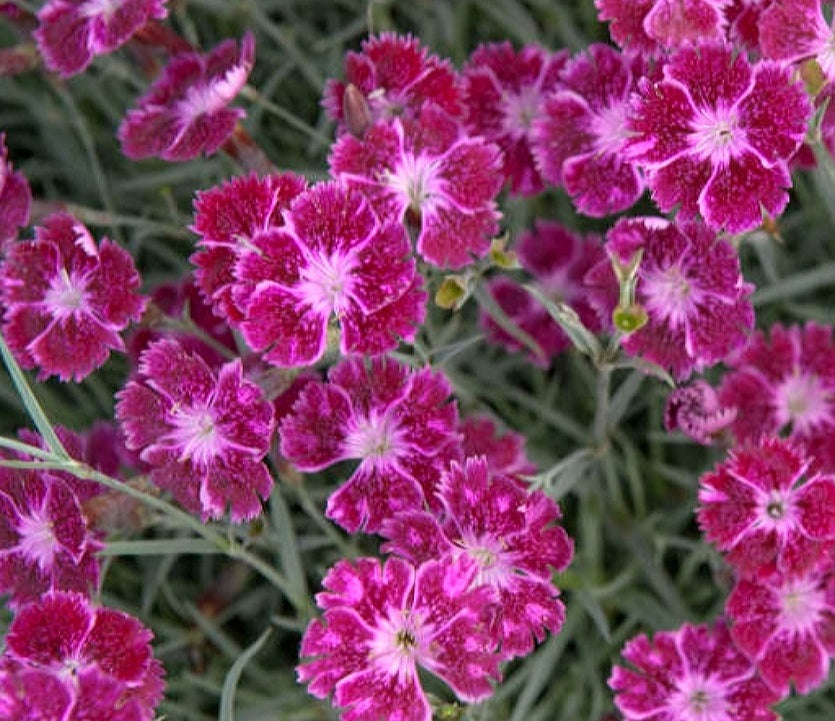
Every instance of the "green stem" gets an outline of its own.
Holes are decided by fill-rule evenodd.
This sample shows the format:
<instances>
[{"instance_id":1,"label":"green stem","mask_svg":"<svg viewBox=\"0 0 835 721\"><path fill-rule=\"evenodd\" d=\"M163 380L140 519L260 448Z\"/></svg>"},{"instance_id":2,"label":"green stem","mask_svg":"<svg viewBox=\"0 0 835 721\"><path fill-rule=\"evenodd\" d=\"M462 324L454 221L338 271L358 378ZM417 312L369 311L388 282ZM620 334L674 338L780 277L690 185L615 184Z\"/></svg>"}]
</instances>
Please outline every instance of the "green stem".
<instances>
[{"instance_id":1,"label":"green stem","mask_svg":"<svg viewBox=\"0 0 835 721\"><path fill-rule=\"evenodd\" d=\"M601 365L598 369L596 388L596 405L593 426L593 441L597 451L602 451L608 443L608 430L611 376L613 369L608 365Z\"/></svg>"}]
</instances>

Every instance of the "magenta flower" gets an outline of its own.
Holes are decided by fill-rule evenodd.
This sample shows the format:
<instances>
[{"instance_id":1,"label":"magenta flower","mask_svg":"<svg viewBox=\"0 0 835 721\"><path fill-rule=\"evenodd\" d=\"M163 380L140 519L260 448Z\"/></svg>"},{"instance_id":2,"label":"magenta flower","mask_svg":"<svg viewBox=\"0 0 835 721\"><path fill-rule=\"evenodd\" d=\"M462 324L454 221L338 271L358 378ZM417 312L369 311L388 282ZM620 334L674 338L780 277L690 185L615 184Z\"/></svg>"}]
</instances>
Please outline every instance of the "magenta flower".
<instances>
[{"instance_id":1,"label":"magenta flower","mask_svg":"<svg viewBox=\"0 0 835 721\"><path fill-rule=\"evenodd\" d=\"M821 0L780 0L772 3L761 15L759 27L760 46L764 57L780 61L795 62L811 58L816 60L826 78L831 81L835 79L835 29L825 20Z\"/></svg>"},{"instance_id":2,"label":"magenta flower","mask_svg":"<svg viewBox=\"0 0 835 721\"><path fill-rule=\"evenodd\" d=\"M237 324L244 319L244 309L238 308L232 295L237 281L233 270L237 261L243 254L252 250L254 237L258 234L284 225L283 214L308 185L303 177L290 172L259 177L255 174L234 178L214 188L198 192L194 202L194 224L190 229L201 237L197 244L201 249L189 258L197 267L195 276L202 293L219 315Z\"/></svg>"},{"instance_id":3,"label":"magenta flower","mask_svg":"<svg viewBox=\"0 0 835 721\"><path fill-rule=\"evenodd\" d=\"M515 52L509 42L480 45L472 54L462 73L464 88L464 100L467 110L467 126L471 132L497 144L504 153L504 175L509 181L512 194L534 195L543 189L543 181L535 165L531 149L533 120L539 116L546 96L559 87L559 75L568 58L566 50L551 54L543 48L528 45Z\"/></svg>"},{"instance_id":4,"label":"magenta flower","mask_svg":"<svg viewBox=\"0 0 835 721\"><path fill-rule=\"evenodd\" d=\"M701 224L693 222L677 225L660 218L622 218L607 235L607 249L611 255L626 265L641 250L636 299L648 312L647 325L623 337L622 346L627 353L644 357L668 369L677 380L685 379L695 370L699 370L725 359L728 354L744 345L753 327L754 315L750 297L754 287L743 280L738 256L731 245Z\"/></svg>"},{"instance_id":5,"label":"magenta flower","mask_svg":"<svg viewBox=\"0 0 835 721\"><path fill-rule=\"evenodd\" d=\"M724 8L724 14L728 25L727 30L727 37L733 45L747 49L752 54L761 55L759 33L760 35L760 19L764 11L772 4L773 0L731 0Z\"/></svg>"},{"instance_id":6,"label":"magenta flower","mask_svg":"<svg viewBox=\"0 0 835 721\"><path fill-rule=\"evenodd\" d=\"M726 374L719 389L719 398L723 406L737 410L732 429L737 441L757 440L760 436L784 433L803 442L825 472L835 472L835 447L831 441L835 430L835 349L831 327L810 322L803 326L784 327L778 324L771 327L769 339L759 330L743 350L727 361L735 369Z\"/></svg>"},{"instance_id":7,"label":"magenta flower","mask_svg":"<svg viewBox=\"0 0 835 721\"><path fill-rule=\"evenodd\" d=\"M624 158L623 149L627 136L626 127L627 99L634 89L633 61L611 47L596 43L570 60L561 74L562 88L549 96L533 129L533 151L542 177L552 184L564 187L579 212L594 217L600 217L627 209L635 203L643 192L644 183L636 168Z\"/></svg>"},{"instance_id":8,"label":"magenta flower","mask_svg":"<svg viewBox=\"0 0 835 721\"><path fill-rule=\"evenodd\" d=\"M433 104L454 118L461 118L463 110L459 78L448 60L439 59L411 35L400 36L394 33L384 32L363 41L361 53L348 52L345 59L345 83L330 79L325 88L323 104L329 116L339 122L341 133L346 127L345 89L349 84L354 86L362 96L367 114L367 127L356 128L360 137L371 123L400 116L412 120L418 117L424 106Z\"/></svg>"},{"instance_id":9,"label":"magenta flower","mask_svg":"<svg viewBox=\"0 0 835 721\"><path fill-rule=\"evenodd\" d=\"M50 0L38 13L40 25L34 33L35 40L48 68L59 73L64 78L81 72L91 63L94 57L112 52L123 45L143 26L151 20L165 18L167 14L165 6L167 0Z\"/></svg>"},{"instance_id":10,"label":"magenta flower","mask_svg":"<svg viewBox=\"0 0 835 721\"><path fill-rule=\"evenodd\" d=\"M53 592L22 608L10 625L0 673L0 713L17 705L33 712L27 719L60 719L64 721L151 721L164 689L162 665L153 657L150 645L152 634L138 620L123 612L107 608L95 608L81 593ZM30 690L22 701L19 692L20 688Z\"/></svg>"},{"instance_id":11,"label":"magenta flower","mask_svg":"<svg viewBox=\"0 0 835 721\"><path fill-rule=\"evenodd\" d=\"M745 576L765 577L776 572L787 574L801 574L829 560L829 553L835 546L835 477L809 472L810 461L799 446L787 440L765 437L758 444L739 447L732 450L728 460L700 478L698 521L707 538L727 554L727 560Z\"/></svg>"},{"instance_id":12,"label":"magenta flower","mask_svg":"<svg viewBox=\"0 0 835 721\"><path fill-rule=\"evenodd\" d=\"M18 237L19 229L28 224L31 201L31 190L27 180L21 172L14 172L12 165L8 160L8 152L5 141L5 133L0 133L0 249L4 248Z\"/></svg>"},{"instance_id":13,"label":"magenta flower","mask_svg":"<svg viewBox=\"0 0 835 721\"><path fill-rule=\"evenodd\" d=\"M494 201L503 184L501 151L495 146L479 137L467 137L457 122L434 106L425 106L415 122L397 118L372 125L362 140L345 133L332 148L329 160L333 175L365 193L381 218L417 221L417 252L427 261L437 266L455 268L465 266L488 251L491 238L497 234L499 214Z\"/></svg>"},{"instance_id":14,"label":"magenta flower","mask_svg":"<svg viewBox=\"0 0 835 721\"><path fill-rule=\"evenodd\" d=\"M89 530L79 501L72 489L53 473L23 469L0 467L0 592L10 594L10 606L16 607L36 599L50 590L71 590L88 594L97 588L99 580L99 560L96 555L101 546Z\"/></svg>"},{"instance_id":15,"label":"magenta flower","mask_svg":"<svg viewBox=\"0 0 835 721\"><path fill-rule=\"evenodd\" d=\"M524 450L526 439L521 434L511 431L501 432L492 419L485 415L476 415L462 420L459 427L462 437L461 444L464 457L475 456L485 456L490 476L498 475L511 476L517 478L537 473L537 467L527 457Z\"/></svg>"},{"instance_id":16,"label":"magenta flower","mask_svg":"<svg viewBox=\"0 0 835 721\"><path fill-rule=\"evenodd\" d=\"M117 395L116 416L124 428L128 448L141 450L140 458L153 467L151 478L156 485L171 492L185 508L200 513L203 520L222 517L228 504L233 522L251 519L261 512L260 499L267 499L274 483L262 460L269 449L274 427L272 408L256 385L243 379L241 360L226 363L215 374L200 356L186 351L177 341L165 339L154 342L141 356L137 378L129 382Z\"/></svg>"},{"instance_id":17,"label":"magenta flower","mask_svg":"<svg viewBox=\"0 0 835 721\"><path fill-rule=\"evenodd\" d=\"M442 522L423 510L407 511L384 522L381 534L390 540L383 549L418 563L447 555L468 557L478 564L478 573L474 583L494 589L496 601L485 609L485 621L500 644L500 654L503 659L530 654L534 641L543 641L546 629L556 635L564 619L564 608L552 579L553 570L561 572L569 565L573 554L573 542L556 522L562 517L557 504L540 491L529 492L517 480L504 476L490 476L486 457L467 458L464 464L453 462L441 477L437 491L443 505Z\"/></svg>"},{"instance_id":18,"label":"magenta flower","mask_svg":"<svg viewBox=\"0 0 835 721\"><path fill-rule=\"evenodd\" d=\"M715 391L705 380L697 380L689 385L677 388L670 393L665 406L664 421L665 428L669 431L679 430L690 438L703 445L711 445L733 422L736 416L736 409L726 407L721 404Z\"/></svg>"},{"instance_id":19,"label":"magenta flower","mask_svg":"<svg viewBox=\"0 0 835 721\"><path fill-rule=\"evenodd\" d=\"M361 193L333 182L320 183L298 197L286 217L287 227L260 233L251 241L255 251L242 255L236 270L235 302L246 311L241 330L245 340L254 350L265 351L264 360L280 367L312 365L322 357L327 347L329 325L336 319L341 331L340 349L344 355L352 353L377 354L394 349L401 338L411 342L425 315L425 293L410 254L409 240L404 228L396 222L381 223Z\"/></svg>"},{"instance_id":20,"label":"magenta flower","mask_svg":"<svg viewBox=\"0 0 835 721\"><path fill-rule=\"evenodd\" d=\"M726 610L734 622L731 631L734 642L757 666L762 679L776 692L784 696L789 692L789 684L793 683L797 693L808 693L826 680L830 665L829 660L835 653L835 577L831 572L824 575L776 576L768 580L740 579L727 601Z\"/></svg>"},{"instance_id":21,"label":"magenta flower","mask_svg":"<svg viewBox=\"0 0 835 721\"><path fill-rule=\"evenodd\" d=\"M720 622L712 626L686 624L676 631L657 632L652 642L643 634L632 639L625 645L622 655L634 667L615 666L608 684L616 692L615 703L626 721L777 721L779 716L768 708L782 698L760 680L752 663L735 648L725 625Z\"/></svg>"},{"instance_id":22,"label":"magenta flower","mask_svg":"<svg viewBox=\"0 0 835 721\"><path fill-rule=\"evenodd\" d=\"M18 362L25 368L40 367L39 379L55 374L61 379L79 381L106 362L111 349L123 351L125 347L120 334L131 320L139 320L146 300L135 292L140 284L140 278L130 254L105 238L97 245L87 228L69 214L58 213L48 217L35 231L35 240L16 243L9 248L0 272L4 308L3 332Z\"/></svg>"},{"instance_id":23,"label":"magenta flower","mask_svg":"<svg viewBox=\"0 0 835 721\"><path fill-rule=\"evenodd\" d=\"M385 519L405 510L422 508L426 502L438 506L434 493L440 473L460 453L456 405L448 401L452 389L444 377L428 368L412 371L390 358L374 358L367 367L360 357L344 359L330 370L327 384L312 382L304 388L290 415L284 418L280 426L281 453L302 471L318 471L343 460L359 459L360 463L346 483L329 498L326 515L351 532L362 529L369 533L376 533Z\"/></svg>"},{"instance_id":24,"label":"magenta flower","mask_svg":"<svg viewBox=\"0 0 835 721\"><path fill-rule=\"evenodd\" d=\"M574 309L586 327L595 332L602 330L601 318L592 303L583 282L584 275L605 257L599 238L591 235L584 238L551 221L536 221L533 230L525 232L518 241L517 251L520 264L535 280L538 287L552 300L566 303ZM517 283L504 276L498 276L490 281L488 290L508 317L537 342L542 354L529 353L530 360L538 366L548 367L553 358L571 346L570 340L541 303ZM523 349L521 343L498 325L487 313L482 312L480 321L489 339L512 351Z\"/></svg>"},{"instance_id":25,"label":"magenta flower","mask_svg":"<svg viewBox=\"0 0 835 721\"><path fill-rule=\"evenodd\" d=\"M172 161L184 161L215 153L231 135L238 120L244 116L244 110L227 107L245 84L254 63L254 35L248 33L243 36L239 52L235 40L225 40L207 55L196 53L181 53L174 56L148 91L137 101L138 107L130 110L119 127L118 135L124 155L135 160L153 156Z\"/></svg>"},{"instance_id":26,"label":"magenta flower","mask_svg":"<svg viewBox=\"0 0 835 721\"><path fill-rule=\"evenodd\" d=\"M300 682L309 682L309 693L322 699L332 692L334 704L345 709L341 715L342 721L362 721L366 719L399 719L403 721L430 721L433 715L417 674L420 666L446 682L461 701L477 702L492 694L491 680L499 679L499 658L494 652L494 642L480 621L482 607L492 599L488 587L474 587L477 566L464 558L425 562L416 568L400 558L391 558L381 567L377 559L361 558L353 565L343 560L335 565L322 582L327 590L316 595L325 616L310 623L302 640L300 657L310 659L297 667Z\"/></svg>"},{"instance_id":27,"label":"magenta flower","mask_svg":"<svg viewBox=\"0 0 835 721\"><path fill-rule=\"evenodd\" d=\"M711 44L682 48L664 67L661 82L641 81L628 122L630 133L625 153L644 167L654 199L664 213L679 205L682 220L700 213L709 227L737 233L760 226L764 211L773 216L779 215L786 205L791 184L787 163L804 138L811 108L802 86L792 80L789 68L763 61L752 67L744 55L729 46Z\"/></svg>"}]
</instances>

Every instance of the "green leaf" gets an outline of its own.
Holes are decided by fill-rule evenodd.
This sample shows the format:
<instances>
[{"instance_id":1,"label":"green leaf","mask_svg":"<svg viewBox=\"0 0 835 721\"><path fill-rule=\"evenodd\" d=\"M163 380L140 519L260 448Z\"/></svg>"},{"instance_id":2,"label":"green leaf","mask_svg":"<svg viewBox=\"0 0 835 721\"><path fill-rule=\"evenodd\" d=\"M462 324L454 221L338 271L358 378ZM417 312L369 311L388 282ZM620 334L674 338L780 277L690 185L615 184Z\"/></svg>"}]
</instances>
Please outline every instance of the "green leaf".
<instances>
[{"instance_id":1,"label":"green leaf","mask_svg":"<svg viewBox=\"0 0 835 721\"><path fill-rule=\"evenodd\" d=\"M203 538L170 538L166 539L156 539L108 542L98 555L105 556L129 556L162 555L203 554L221 554L225 552L215 544Z\"/></svg>"},{"instance_id":2,"label":"green leaf","mask_svg":"<svg viewBox=\"0 0 835 721\"><path fill-rule=\"evenodd\" d=\"M272 632L270 627L262 633L260 637L241 654L233 664L226 676L221 695L219 721L234 721L234 699L239 679L246 665L261 649Z\"/></svg>"},{"instance_id":3,"label":"green leaf","mask_svg":"<svg viewBox=\"0 0 835 721\"><path fill-rule=\"evenodd\" d=\"M602 356L602 350L598 340L583 324L576 312L565 303L556 303L535 286L524 283L523 288L545 306L549 314L560 326L577 349L597 362Z\"/></svg>"}]
</instances>

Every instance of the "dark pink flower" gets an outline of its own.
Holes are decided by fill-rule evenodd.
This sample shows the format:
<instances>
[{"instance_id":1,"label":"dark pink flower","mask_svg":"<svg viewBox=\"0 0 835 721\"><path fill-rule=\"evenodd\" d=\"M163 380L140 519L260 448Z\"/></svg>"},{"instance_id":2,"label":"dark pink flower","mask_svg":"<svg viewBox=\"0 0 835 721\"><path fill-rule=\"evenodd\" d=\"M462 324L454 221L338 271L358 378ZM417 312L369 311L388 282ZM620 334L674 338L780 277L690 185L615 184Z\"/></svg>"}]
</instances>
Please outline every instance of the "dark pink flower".
<instances>
[{"instance_id":1,"label":"dark pink flower","mask_svg":"<svg viewBox=\"0 0 835 721\"><path fill-rule=\"evenodd\" d=\"M727 554L727 560L745 576L767 576L777 571L786 574L801 574L824 562L829 562L829 553L835 545L835 477L817 474L809 469L810 461L801 447L788 440L765 438L756 444L738 447L732 450L728 460L700 478L698 521L707 538Z\"/></svg>"},{"instance_id":2,"label":"dark pink flower","mask_svg":"<svg viewBox=\"0 0 835 721\"><path fill-rule=\"evenodd\" d=\"M5 133L0 133L0 250L16 239L20 228L28 224L31 201L31 190L27 180L21 172L14 172L12 164L8 160L8 152L5 141Z\"/></svg>"},{"instance_id":3,"label":"dark pink flower","mask_svg":"<svg viewBox=\"0 0 835 721\"><path fill-rule=\"evenodd\" d=\"M499 214L494 201L503 183L501 151L480 137L468 137L457 122L434 106L425 106L415 121L397 118L372 125L361 140L349 134L343 135L333 147L329 158L332 173L350 186L358 188L365 193L381 218L413 221L418 225L416 251L427 261L437 266L455 268L465 266L488 251L491 239L498 231Z\"/></svg>"},{"instance_id":4,"label":"dark pink flower","mask_svg":"<svg viewBox=\"0 0 835 721\"><path fill-rule=\"evenodd\" d=\"M462 420L459 427L462 437L461 444L464 457L481 456L485 457L490 475L505 475L517 478L535 474L538 467L528 459L524 450L526 439L521 434L511 431L501 432L494 421L486 415L476 415Z\"/></svg>"},{"instance_id":5,"label":"dark pink flower","mask_svg":"<svg viewBox=\"0 0 835 721\"><path fill-rule=\"evenodd\" d=\"M792 682L798 693L805 694L822 684L828 675L831 656L835 655L835 576L830 572L824 575L814 573L805 575L775 576L767 580L740 579L727 601L726 610L734 622L731 631L734 642L756 664L763 680L778 693L786 695Z\"/></svg>"},{"instance_id":6,"label":"dark pink flower","mask_svg":"<svg viewBox=\"0 0 835 721\"><path fill-rule=\"evenodd\" d=\"M654 200L664 213L679 205L682 220L700 213L710 228L736 233L759 227L764 211L772 216L780 215L788 200L787 188L791 186L787 163L804 138L811 108L802 86L792 80L789 68L766 61L751 66L745 55L726 45L707 44L679 50L664 67L661 81L641 80L628 122L630 134L624 151L645 169Z\"/></svg>"},{"instance_id":7,"label":"dark pink flower","mask_svg":"<svg viewBox=\"0 0 835 721\"><path fill-rule=\"evenodd\" d=\"M736 409L726 407L721 404L715 391L705 380L697 380L690 384L677 388L671 392L667 399L663 423L668 431L678 430L702 445L711 445L733 422L736 416Z\"/></svg>"},{"instance_id":8,"label":"dark pink flower","mask_svg":"<svg viewBox=\"0 0 835 721\"><path fill-rule=\"evenodd\" d=\"M814 57L828 81L835 80L835 31L824 17L821 0L776 0L761 15L759 25L760 46L764 57L780 61L795 62Z\"/></svg>"},{"instance_id":9,"label":"dark pink flower","mask_svg":"<svg viewBox=\"0 0 835 721\"><path fill-rule=\"evenodd\" d=\"M584 238L551 221L536 221L533 229L522 234L517 247L519 263L536 280L535 285L554 301L566 303L574 309L586 327L594 333L602 329L601 319L591 302L583 282L585 274L606 257L598 237L591 235ZM529 353L530 360L541 367L547 367L556 356L572 345L568 337L540 302L515 282L504 276L498 276L490 281L488 288L490 293L509 318L536 341L542 351L542 355ZM489 339L512 351L523 349L521 343L502 328L486 314L482 312L481 321Z\"/></svg>"},{"instance_id":10,"label":"dark pink flower","mask_svg":"<svg viewBox=\"0 0 835 721\"><path fill-rule=\"evenodd\" d=\"M123 45L143 26L152 19L161 19L167 16L166 0L51 0L37 13L40 24L34 35L47 68L57 72L63 77L68 77L83 71L96 56L107 54Z\"/></svg>"},{"instance_id":11,"label":"dark pink flower","mask_svg":"<svg viewBox=\"0 0 835 721\"><path fill-rule=\"evenodd\" d=\"M835 445L831 442L835 431L835 349L831 327L810 322L803 326L784 327L778 324L771 327L769 337L758 331L744 349L726 362L734 369L725 375L719 389L719 398L723 406L737 410L732 429L737 441L757 440L760 436L784 433L803 442L826 472L835 472Z\"/></svg>"},{"instance_id":12,"label":"dark pink flower","mask_svg":"<svg viewBox=\"0 0 835 721\"><path fill-rule=\"evenodd\" d=\"M389 558L382 567L377 559L360 558L353 565L343 560L333 567L322 582L326 590L316 596L325 616L310 623L302 640L300 656L308 660L297 667L300 682L309 682L309 692L322 699L332 692L334 704L345 709L340 716L343 721L363 721L367 719L398 719L402 721L430 721L433 715L417 674L420 666L446 682L461 701L478 702L492 694L491 681L500 678L499 657L494 652L494 642L480 621L482 607L492 599L488 587L474 587L477 566L466 558L430 561L415 567L400 558Z\"/></svg>"},{"instance_id":13,"label":"dark pink flower","mask_svg":"<svg viewBox=\"0 0 835 721\"><path fill-rule=\"evenodd\" d=\"M151 721L164 689L162 665L153 657L150 645L152 634L138 620L123 612L107 608L96 608L79 593L53 592L22 608L10 625L0 676L0 708L15 701L11 696L13 689L28 688L38 694L25 702L36 712L31 720L92 721ZM64 707L68 696L71 709L68 716L49 715Z\"/></svg>"},{"instance_id":14,"label":"dark pink flower","mask_svg":"<svg viewBox=\"0 0 835 721\"><path fill-rule=\"evenodd\" d=\"M287 227L259 233L252 241L253 252L242 255L236 270L235 302L246 313L240 329L246 342L256 351L265 351L264 360L278 366L310 366L321 358L327 348L329 325L337 320L341 332L340 347L342 353L378 354L396 348L401 338L411 342L424 318L426 296L412 259L407 232L398 222L380 222L361 192L330 182L316 185L298 197L286 217Z\"/></svg>"},{"instance_id":15,"label":"dark pink flower","mask_svg":"<svg viewBox=\"0 0 835 721\"><path fill-rule=\"evenodd\" d=\"M290 172L259 177L255 174L234 178L214 188L198 192L194 202L194 223L190 229L201 237L197 244L201 249L189 258L198 267L195 276L202 293L219 315L236 324L243 320L244 310L237 307L232 295L236 283L234 268L240 256L253 250L253 239L258 234L284 225L283 213L289 208L293 200L307 188L307 181L302 177Z\"/></svg>"},{"instance_id":16,"label":"dark pink flower","mask_svg":"<svg viewBox=\"0 0 835 721\"><path fill-rule=\"evenodd\" d=\"M564 608L552 579L553 570L564 571L572 559L573 544L563 529L555 523L562 517L557 504L540 491L530 492L517 480L504 476L490 476L486 457L469 458L462 464L452 462L448 471L441 476L437 492L443 506L440 522L426 511L407 511L385 521L381 533L390 540L383 549L398 554L416 563L447 555L465 555L479 565L475 583L494 589L496 601L484 610L484 618L499 642L502 659L526 655L532 651L534 639L542 642L546 630L557 633L564 619Z\"/></svg>"},{"instance_id":17,"label":"dark pink flower","mask_svg":"<svg viewBox=\"0 0 835 721\"><path fill-rule=\"evenodd\" d=\"M627 353L644 357L668 369L677 380L685 379L695 370L699 370L723 360L728 354L744 345L753 327L754 315L750 297L754 287L743 280L738 256L732 246L700 223L691 222L677 225L660 218L645 217L621 219L607 235L607 249L621 264L627 264L640 249L642 254L638 272L636 300L648 313L648 322L643 327L625 336L621 345Z\"/></svg>"},{"instance_id":18,"label":"dark pink flower","mask_svg":"<svg viewBox=\"0 0 835 721\"><path fill-rule=\"evenodd\" d=\"M362 528L369 533L377 532L384 520L400 511L421 508L427 503L438 505L434 493L440 473L459 452L457 406L449 401L451 386L444 377L428 368L414 372L391 358L373 358L368 366L357 356L345 360L330 370L328 384L314 382L305 386L291 413L281 422L281 453L302 471L317 471L344 460L359 459L360 463L347 482L329 498L326 514L352 533Z\"/></svg>"},{"instance_id":19,"label":"dark pink flower","mask_svg":"<svg viewBox=\"0 0 835 721\"><path fill-rule=\"evenodd\" d=\"M99 560L96 555L101 546L89 530L79 501L70 486L53 473L5 467L0 467L0 592L10 594L10 606L16 607L33 600L50 590L71 590L89 594L99 585Z\"/></svg>"},{"instance_id":20,"label":"dark pink flower","mask_svg":"<svg viewBox=\"0 0 835 721\"><path fill-rule=\"evenodd\" d=\"M67 683L48 672L19 663L5 655L0 657L0 721L40 721L58 719L62 721L76 721L70 710L74 701L73 694Z\"/></svg>"},{"instance_id":21,"label":"dark pink flower","mask_svg":"<svg viewBox=\"0 0 835 721\"><path fill-rule=\"evenodd\" d=\"M3 332L19 363L25 368L40 367L39 379L55 374L62 380L81 380L107 361L111 349L123 351L125 346L120 334L131 320L139 319L146 300L135 292L140 284L140 278L130 254L105 238L97 245L87 228L69 214L57 213L44 220L42 226L35 229L35 240L15 243L9 248L0 272L4 310Z\"/></svg>"},{"instance_id":22,"label":"dark pink flower","mask_svg":"<svg viewBox=\"0 0 835 721\"><path fill-rule=\"evenodd\" d=\"M501 43L481 44L471 55L463 70L464 100L467 110L467 125L471 132L497 144L504 153L504 175L509 180L511 193L529 195L541 192L543 181L535 165L531 149L533 120L539 116L546 95L559 87L559 74L569 57L565 50L552 54L540 47L527 45L516 52L508 41Z\"/></svg>"},{"instance_id":23,"label":"dark pink flower","mask_svg":"<svg viewBox=\"0 0 835 721\"><path fill-rule=\"evenodd\" d=\"M174 340L163 339L152 344L141 356L137 379L130 382L117 395L116 416L125 430L128 448L141 450L140 458L153 467L151 478L159 487L170 491L188 510L200 513L203 519L222 517L228 504L234 522L253 518L261 512L260 499L266 499L272 490L273 480L262 460L269 449L274 428L272 408L256 385L243 379L241 360L226 363L215 374L200 356L188 352Z\"/></svg>"},{"instance_id":24,"label":"dark pink flower","mask_svg":"<svg viewBox=\"0 0 835 721\"><path fill-rule=\"evenodd\" d=\"M744 48L753 54L761 54L760 49L759 33L760 18L765 9L771 5L774 0L729 0L724 9L724 14L727 24L726 34L729 41L735 46Z\"/></svg>"},{"instance_id":25,"label":"dark pink flower","mask_svg":"<svg viewBox=\"0 0 835 721\"><path fill-rule=\"evenodd\" d=\"M230 136L238 120L244 116L243 109L227 107L245 84L254 63L254 35L248 33L243 36L239 52L235 40L226 40L208 54L181 53L174 56L148 91L137 102L138 107L130 110L120 126L118 133L124 155L134 160L153 156L172 161L187 161L202 154L210 155L216 152Z\"/></svg>"},{"instance_id":26,"label":"dark pink flower","mask_svg":"<svg viewBox=\"0 0 835 721\"><path fill-rule=\"evenodd\" d=\"M760 680L752 663L735 648L725 624L720 622L711 627L706 625L694 626L686 624L676 631L659 631L651 642L643 633L629 641L621 654L633 667L615 666L608 683L616 693L615 704L628 721L777 721L778 715L768 708L782 697L771 690Z\"/></svg>"},{"instance_id":27,"label":"dark pink flower","mask_svg":"<svg viewBox=\"0 0 835 721\"><path fill-rule=\"evenodd\" d=\"M626 159L622 152L627 135L626 128L627 99L634 89L633 66L637 63L608 46L596 43L570 60L561 73L562 88L551 94L546 100L540 117L535 121L533 131L533 149L537 164L543 178L554 185L563 186L579 212L596 218L627 209L637 201L643 191L644 183L636 168Z\"/></svg>"},{"instance_id":28,"label":"dark pink flower","mask_svg":"<svg viewBox=\"0 0 835 721\"><path fill-rule=\"evenodd\" d=\"M345 81L328 80L325 90L323 104L329 115L340 123L340 130L344 131L346 123L344 100L346 86L350 84L358 89L367 107L370 123L395 117L416 119L425 105L433 104L454 118L461 118L463 110L459 78L448 60L443 60L432 54L415 38L410 35L401 36L388 31L363 40L361 53L348 52L345 59Z\"/></svg>"}]
</instances>

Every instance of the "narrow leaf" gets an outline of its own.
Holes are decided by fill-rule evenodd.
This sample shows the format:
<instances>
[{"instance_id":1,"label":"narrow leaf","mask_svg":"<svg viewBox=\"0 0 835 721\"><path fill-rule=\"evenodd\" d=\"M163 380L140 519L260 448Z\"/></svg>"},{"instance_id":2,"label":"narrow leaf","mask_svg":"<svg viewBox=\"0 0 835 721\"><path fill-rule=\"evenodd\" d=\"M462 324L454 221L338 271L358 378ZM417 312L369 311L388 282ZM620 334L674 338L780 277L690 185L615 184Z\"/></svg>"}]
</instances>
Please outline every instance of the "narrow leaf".
<instances>
[{"instance_id":1,"label":"narrow leaf","mask_svg":"<svg viewBox=\"0 0 835 721\"><path fill-rule=\"evenodd\" d=\"M230 669L224 682L221 697L219 721L234 721L234 699L238 682L243 671L248 662L258 653L272 632L270 627L264 631L260 637L239 656Z\"/></svg>"}]
</instances>

